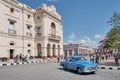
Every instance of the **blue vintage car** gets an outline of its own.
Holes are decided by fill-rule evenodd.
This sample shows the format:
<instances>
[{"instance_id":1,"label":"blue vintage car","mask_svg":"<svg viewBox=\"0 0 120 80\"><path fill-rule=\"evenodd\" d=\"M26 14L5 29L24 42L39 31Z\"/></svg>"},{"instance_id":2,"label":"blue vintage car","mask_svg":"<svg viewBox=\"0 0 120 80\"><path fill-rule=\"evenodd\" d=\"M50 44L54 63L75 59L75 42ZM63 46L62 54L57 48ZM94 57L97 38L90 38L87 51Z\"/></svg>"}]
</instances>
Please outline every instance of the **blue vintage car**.
<instances>
[{"instance_id":1,"label":"blue vintage car","mask_svg":"<svg viewBox=\"0 0 120 80\"><path fill-rule=\"evenodd\" d=\"M64 70L71 69L69 70L74 70L81 74L82 73L95 73L97 70L97 64L86 60L85 57L81 56L72 56L68 57L63 61L60 62L60 64L63 68Z\"/></svg>"}]
</instances>

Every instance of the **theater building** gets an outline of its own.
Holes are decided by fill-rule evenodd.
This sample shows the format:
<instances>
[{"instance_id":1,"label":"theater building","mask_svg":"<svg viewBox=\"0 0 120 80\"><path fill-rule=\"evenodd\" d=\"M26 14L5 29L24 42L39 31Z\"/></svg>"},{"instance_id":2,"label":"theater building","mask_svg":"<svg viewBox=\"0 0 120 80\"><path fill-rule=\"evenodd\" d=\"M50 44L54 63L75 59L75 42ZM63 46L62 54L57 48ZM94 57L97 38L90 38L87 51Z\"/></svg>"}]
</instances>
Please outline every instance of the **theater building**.
<instances>
[{"instance_id":1,"label":"theater building","mask_svg":"<svg viewBox=\"0 0 120 80\"><path fill-rule=\"evenodd\" d=\"M16 55L20 55L20 53L25 56L26 55L34 57L40 57L44 58L51 57L49 58L60 56L64 55L63 54L63 31L61 15L60 16L53 5L47 6L46 4L42 4L40 8L34 9L25 4L21 3L16 0L0 0L0 57L6 57L10 59L13 59Z\"/></svg>"}]
</instances>

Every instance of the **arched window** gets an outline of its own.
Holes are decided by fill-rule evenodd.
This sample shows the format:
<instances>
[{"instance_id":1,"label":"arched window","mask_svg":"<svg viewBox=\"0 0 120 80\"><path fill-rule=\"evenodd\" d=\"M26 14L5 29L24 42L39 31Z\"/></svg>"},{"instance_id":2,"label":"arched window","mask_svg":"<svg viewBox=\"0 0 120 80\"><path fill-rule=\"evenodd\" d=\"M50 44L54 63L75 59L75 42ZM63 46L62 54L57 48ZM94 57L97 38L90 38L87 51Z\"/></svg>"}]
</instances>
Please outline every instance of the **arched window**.
<instances>
[{"instance_id":1,"label":"arched window","mask_svg":"<svg viewBox=\"0 0 120 80\"><path fill-rule=\"evenodd\" d=\"M12 41L8 44L11 46L14 46L15 44L16 43Z\"/></svg>"},{"instance_id":2,"label":"arched window","mask_svg":"<svg viewBox=\"0 0 120 80\"><path fill-rule=\"evenodd\" d=\"M14 46L14 43L10 43L11 46Z\"/></svg>"},{"instance_id":3,"label":"arched window","mask_svg":"<svg viewBox=\"0 0 120 80\"><path fill-rule=\"evenodd\" d=\"M51 34L55 35L56 33L56 27L54 23L51 23Z\"/></svg>"},{"instance_id":4,"label":"arched window","mask_svg":"<svg viewBox=\"0 0 120 80\"><path fill-rule=\"evenodd\" d=\"M31 47L31 44L29 42L27 46L30 47Z\"/></svg>"}]
</instances>

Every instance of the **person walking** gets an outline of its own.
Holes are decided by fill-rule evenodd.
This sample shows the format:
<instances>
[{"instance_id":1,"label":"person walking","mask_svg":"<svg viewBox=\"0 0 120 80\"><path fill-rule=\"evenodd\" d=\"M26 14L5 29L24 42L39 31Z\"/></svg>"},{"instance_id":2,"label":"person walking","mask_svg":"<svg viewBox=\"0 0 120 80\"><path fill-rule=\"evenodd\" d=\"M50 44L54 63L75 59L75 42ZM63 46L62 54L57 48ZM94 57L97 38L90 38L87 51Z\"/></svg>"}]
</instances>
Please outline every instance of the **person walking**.
<instances>
[{"instance_id":1,"label":"person walking","mask_svg":"<svg viewBox=\"0 0 120 80\"><path fill-rule=\"evenodd\" d=\"M16 55L15 59L15 63L18 63L18 55Z\"/></svg>"},{"instance_id":2,"label":"person walking","mask_svg":"<svg viewBox=\"0 0 120 80\"><path fill-rule=\"evenodd\" d=\"M105 56L107 62L108 59L108 55L107 52Z\"/></svg>"},{"instance_id":3,"label":"person walking","mask_svg":"<svg viewBox=\"0 0 120 80\"><path fill-rule=\"evenodd\" d=\"M119 66L119 61L118 63L119 55L120 54L114 54L115 64L117 66Z\"/></svg>"},{"instance_id":4,"label":"person walking","mask_svg":"<svg viewBox=\"0 0 120 80\"><path fill-rule=\"evenodd\" d=\"M21 62L22 60L22 53L20 53L19 58Z\"/></svg>"},{"instance_id":5,"label":"person walking","mask_svg":"<svg viewBox=\"0 0 120 80\"><path fill-rule=\"evenodd\" d=\"M59 64L60 61L60 57L58 55L57 60Z\"/></svg>"}]
</instances>

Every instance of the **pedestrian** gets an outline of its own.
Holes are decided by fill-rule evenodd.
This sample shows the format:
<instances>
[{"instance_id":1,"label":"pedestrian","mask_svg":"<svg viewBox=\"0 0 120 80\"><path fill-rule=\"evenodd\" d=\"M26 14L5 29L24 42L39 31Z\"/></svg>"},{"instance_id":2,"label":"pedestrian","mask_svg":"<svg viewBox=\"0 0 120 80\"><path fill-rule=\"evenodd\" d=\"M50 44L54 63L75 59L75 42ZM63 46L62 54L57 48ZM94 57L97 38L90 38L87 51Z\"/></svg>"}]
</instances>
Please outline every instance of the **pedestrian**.
<instances>
[{"instance_id":1,"label":"pedestrian","mask_svg":"<svg viewBox=\"0 0 120 80\"><path fill-rule=\"evenodd\" d=\"M102 55L102 61L104 61L104 55Z\"/></svg>"},{"instance_id":2,"label":"pedestrian","mask_svg":"<svg viewBox=\"0 0 120 80\"><path fill-rule=\"evenodd\" d=\"M108 58L108 54L106 52L105 58L106 56L106 62Z\"/></svg>"},{"instance_id":3,"label":"pedestrian","mask_svg":"<svg viewBox=\"0 0 120 80\"><path fill-rule=\"evenodd\" d=\"M60 57L58 55L57 60L59 64L60 61Z\"/></svg>"},{"instance_id":4,"label":"pedestrian","mask_svg":"<svg viewBox=\"0 0 120 80\"><path fill-rule=\"evenodd\" d=\"M18 55L16 55L15 58L15 63L18 63Z\"/></svg>"},{"instance_id":5,"label":"pedestrian","mask_svg":"<svg viewBox=\"0 0 120 80\"><path fill-rule=\"evenodd\" d=\"M21 52L19 57L20 61L22 61L22 54Z\"/></svg>"},{"instance_id":6,"label":"pedestrian","mask_svg":"<svg viewBox=\"0 0 120 80\"><path fill-rule=\"evenodd\" d=\"M26 61L25 60L25 56L23 54L22 56L22 62Z\"/></svg>"},{"instance_id":7,"label":"pedestrian","mask_svg":"<svg viewBox=\"0 0 120 80\"><path fill-rule=\"evenodd\" d=\"M93 62L93 55L90 56L90 61Z\"/></svg>"},{"instance_id":8,"label":"pedestrian","mask_svg":"<svg viewBox=\"0 0 120 80\"><path fill-rule=\"evenodd\" d=\"M117 66L119 66L119 61L118 63L119 55L120 54L114 54L115 64Z\"/></svg>"},{"instance_id":9,"label":"pedestrian","mask_svg":"<svg viewBox=\"0 0 120 80\"><path fill-rule=\"evenodd\" d=\"M97 55L96 58L96 63L99 64L99 55Z\"/></svg>"}]
</instances>

